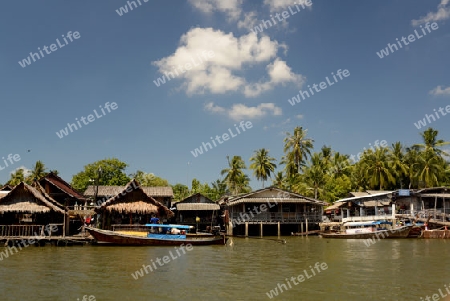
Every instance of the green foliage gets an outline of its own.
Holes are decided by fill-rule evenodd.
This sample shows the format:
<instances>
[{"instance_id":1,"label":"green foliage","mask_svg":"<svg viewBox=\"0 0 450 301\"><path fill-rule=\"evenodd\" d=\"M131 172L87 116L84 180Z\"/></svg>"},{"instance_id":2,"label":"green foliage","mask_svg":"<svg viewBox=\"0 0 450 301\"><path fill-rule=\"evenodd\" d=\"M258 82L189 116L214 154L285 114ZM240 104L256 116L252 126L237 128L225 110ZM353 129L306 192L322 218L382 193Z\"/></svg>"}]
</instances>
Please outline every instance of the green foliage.
<instances>
[{"instance_id":1,"label":"green foliage","mask_svg":"<svg viewBox=\"0 0 450 301\"><path fill-rule=\"evenodd\" d=\"M121 161L116 158L107 158L84 166L84 170L80 172L73 176L71 184L74 188L80 191L84 191L87 187L87 186L96 184L101 185L113 185L122 186L127 184L130 180L124 171L128 165Z\"/></svg>"},{"instance_id":2,"label":"green foliage","mask_svg":"<svg viewBox=\"0 0 450 301\"><path fill-rule=\"evenodd\" d=\"M146 173L140 170L138 170L134 173L129 175L131 179L132 178L133 178L137 180L141 186L157 187L164 186L169 186L169 182L167 180L160 177L156 176L152 173Z\"/></svg>"},{"instance_id":3,"label":"green foliage","mask_svg":"<svg viewBox=\"0 0 450 301\"><path fill-rule=\"evenodd\" d=\"M254 156L250 158L251 164L249 168L253 170L255 175L258 180L262 180L262 186L264 189L264 182L272 175L270 174L275 172L276 164L272 162L277 160L269 156L268 151L264 148L255 151Z\"/></svg>"}]
</instances>

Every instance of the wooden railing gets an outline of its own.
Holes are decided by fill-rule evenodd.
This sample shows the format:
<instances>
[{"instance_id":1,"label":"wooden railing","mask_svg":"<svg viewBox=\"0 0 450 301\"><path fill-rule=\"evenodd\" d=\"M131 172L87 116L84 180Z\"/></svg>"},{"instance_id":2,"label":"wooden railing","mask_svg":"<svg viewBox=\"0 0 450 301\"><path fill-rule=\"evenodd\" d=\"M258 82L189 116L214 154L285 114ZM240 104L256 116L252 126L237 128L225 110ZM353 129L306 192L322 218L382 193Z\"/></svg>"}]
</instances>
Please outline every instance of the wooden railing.
<instances>
[{"instance_id":1,"label":"wooden railing","mask_svg":"<svg viewBox=\"0 0 450 301\"><path fill-rule=\"evenodd\" d=\"M311 213L287 212L279 213L281 212L262 212L258 214L253 213L253 214L246 212L240 213L231 213L230 217L232 222L242 223L247 222L274 222L291 223L304 222L308 219L308 222L322 222L322 215L319 213L315 214Z\"/></svg>"},{"instance_id":2,"label":"wooden railing","mask_svg":"<svg viewBox=\"0 0 450 301\"><path fill-rule=\"evenodd\" d=\"M63 224L49 224L49 226L41 225L0 225L0 237L19 237L34 236L45 237L62 235ZM57 231L52 232L51 229L57 226Z\"/></svg>"}]
</instances>

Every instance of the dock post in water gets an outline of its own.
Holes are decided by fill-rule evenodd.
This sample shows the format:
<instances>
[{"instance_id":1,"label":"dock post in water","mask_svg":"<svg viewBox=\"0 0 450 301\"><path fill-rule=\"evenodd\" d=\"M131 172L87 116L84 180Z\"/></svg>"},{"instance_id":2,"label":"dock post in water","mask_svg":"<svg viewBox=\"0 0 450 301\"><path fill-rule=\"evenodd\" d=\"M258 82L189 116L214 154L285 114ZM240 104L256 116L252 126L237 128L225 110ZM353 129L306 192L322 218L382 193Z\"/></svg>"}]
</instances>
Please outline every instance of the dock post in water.
<instances>
[{"instance_id":1,"label":"dock post in water","mask_svg":"<svg viewBox=\"0 0 450 301\"><path fill-rule=\"evenodd\" d=\"M280 237L281 232L280 229L281 231L280 226L280 222L277 223L278 229L278 237Z\"/></svg>"},{"instance_id":2,"label":"dock post in water","mask_svg":"<svg viewBox=\"0 0 450 301\"><path fill-rule=\"evenodd\" d=\"M245 222L245 236L248 237L248 222Z\"/></svg>"},{"instance_id":3,"label":"dock post in water","mask_svg":"<svg viewBox=\"0 0 450 301\"><path fill-rule=\"evenodd\" d=\"M260 222L260 237L263 237L263 224L264 223Z\"/></svg>"},{"instance_id":4,"label":"dock post in water","mask_svg":"<svg viewBox=\"0 0 450 301\"><path fill-rule=\"evenodd\" d=\"M305 222L306 228L306 233L308 233L308 220L307 217L305 221L307 222ZM308 234L305 235L308 236Z\"/></svg>"}]
</instances>

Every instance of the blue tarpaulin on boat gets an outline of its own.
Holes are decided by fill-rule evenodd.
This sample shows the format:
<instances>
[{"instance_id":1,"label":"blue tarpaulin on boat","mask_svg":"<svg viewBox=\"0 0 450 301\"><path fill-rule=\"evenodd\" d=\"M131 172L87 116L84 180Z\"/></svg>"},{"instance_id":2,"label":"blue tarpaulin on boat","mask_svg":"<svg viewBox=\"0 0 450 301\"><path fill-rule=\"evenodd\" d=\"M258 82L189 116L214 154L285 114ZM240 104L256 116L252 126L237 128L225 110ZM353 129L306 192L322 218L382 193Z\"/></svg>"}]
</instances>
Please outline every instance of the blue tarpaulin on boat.
<instances>
[{"instance_id":1,"label":"blue tarpaulin on boat","mask_svg":"<svg viewBox=\"0 0 450 301\"><path fill-rule=\"evenodd\" d=\"M186 225L168 224L145 224L145 226L151 227L168 228L186 229L189 229L193 226Z\"/></svg>"},{"instance_id":2,"label":"blue tarpaulin on boat","mask_svg":"<svg viewBox=\"0 0 450 301\"><path fill-rule=\"evenodd\" d=\"M147 235L149 236L147 237L156 239L173 240L177 240L186 239L186 235L182 235L166 234L153 234L151 233Z\"/></svg>"}]
</instances>

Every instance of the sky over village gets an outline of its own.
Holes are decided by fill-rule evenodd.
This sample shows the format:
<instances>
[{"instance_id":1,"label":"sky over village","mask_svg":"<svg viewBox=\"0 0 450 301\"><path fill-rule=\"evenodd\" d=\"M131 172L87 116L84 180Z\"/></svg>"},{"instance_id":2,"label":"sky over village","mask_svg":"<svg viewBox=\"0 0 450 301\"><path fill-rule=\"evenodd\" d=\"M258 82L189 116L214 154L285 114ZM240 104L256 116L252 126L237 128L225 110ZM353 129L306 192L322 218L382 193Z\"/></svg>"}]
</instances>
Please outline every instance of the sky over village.
<instances>
[{"instance_id":1,"label":"sky over village","mask_svg":"<svg viewBox=\"0 0 450 301\"><path fill-rule=\"evenodd\" d=\"M450 140L450 72L449 65L450 35L450 0L342 1L237 0L137 1L65 1L49 0L45 1L5 1L1 19L0 91L3 107L0 123L3 132L0 153L0 183L6 183L11 172L20 167L30 168L38 160L42 160L48 169L57 169L67 182L87 164L106 158L115 157L129 164L127 174L140 170L153 173L174 183L190 184L193 178L209 183L221 177L219 172L227 166L227 156L240 155L248 163L255 150L266 147L276 159L279 171L285 134L298 126L308 129L308 136L314 139L315 152L325 144L342 153L356 155L377 142L386 141L389 146L398 140L407 145L421 142L420 133L430 126L438 130L440 139ZM253 189L262 187L248 169Z\"/></svg>"}]
</instances>

